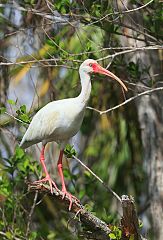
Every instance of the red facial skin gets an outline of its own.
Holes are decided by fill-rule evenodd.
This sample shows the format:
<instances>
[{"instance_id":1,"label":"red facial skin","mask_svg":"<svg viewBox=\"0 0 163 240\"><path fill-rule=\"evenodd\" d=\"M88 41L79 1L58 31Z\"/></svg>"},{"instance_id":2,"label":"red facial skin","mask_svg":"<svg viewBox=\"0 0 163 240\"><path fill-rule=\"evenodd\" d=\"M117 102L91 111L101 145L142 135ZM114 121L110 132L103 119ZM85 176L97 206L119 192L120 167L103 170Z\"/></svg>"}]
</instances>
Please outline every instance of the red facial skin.
<instances>
[{"instance_id":1,"label":"red facial skin","mask_svg":"<svg viewBox=\"0 0 163 240\"><path fill-rule=\"evenodd\" d=\"M122 87L123 87L125 91L128 91L127 87L126 87L122 81L115 75L111 72L104 68L99 65L100 64L93 63L91 64L90 62L89 66L92 67L94 73L98 73L109 76L110 77L113 79L114 79L119 82Z\"/></svg>"},{"instance_id":2,"label":"red facial skin","mask_svg":"<svg viewBox=\"0 0 163 240\"><path fill-rule=\"evenodd\" d=\"M97 73L98 71L98 65L94 63L93 65L92 63L93 72Z\"/></svg>"}]
</instances>

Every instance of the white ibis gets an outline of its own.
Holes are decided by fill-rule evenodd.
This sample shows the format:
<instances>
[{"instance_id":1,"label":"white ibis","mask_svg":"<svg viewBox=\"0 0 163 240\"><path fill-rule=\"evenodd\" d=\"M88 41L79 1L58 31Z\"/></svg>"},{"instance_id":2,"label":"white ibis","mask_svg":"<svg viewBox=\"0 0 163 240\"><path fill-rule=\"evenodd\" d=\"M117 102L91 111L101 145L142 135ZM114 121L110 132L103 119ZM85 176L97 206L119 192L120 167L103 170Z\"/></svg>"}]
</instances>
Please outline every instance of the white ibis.
<instances>
[{"instance_id":1,"label":"white ibis","mask_svg":"<svg viewBox=\"0 0 163 240\"><path fill-rule=\"evenodd\" d=\"M31 122L19 146L25 149L29 147L42 141L42 148L40 157L40 161L43 169L45 173L45 178L34 182L36 183L49 182L51 193L53 193L53 186L57 191L58 189L55 183L51 178L47 170L45 163L45 156L44 158L45 147L48 142L54 141L60 145L60 152L58 161L57 165L62 185L63 199L65 195L69 198L70 203L68 208L71 209L73 197L76 201L76 198L68 192L65 185L64 178L62 170L62 159L65 145L68 143L69 139L75 135L79 130L82 123L86 106L90 96L91 90L91 84L90 75L93 73L98 73L106 75L114 79L119 82L126 92L127 89L123 82L116 76L114 74L100 66L96 61L91 59L87 59L80 65L79 71L81 82L82 87L81 92L78 97L72 98L64 99L56 101L50 102L36 113Z\"/></svg>"}]
</instances>

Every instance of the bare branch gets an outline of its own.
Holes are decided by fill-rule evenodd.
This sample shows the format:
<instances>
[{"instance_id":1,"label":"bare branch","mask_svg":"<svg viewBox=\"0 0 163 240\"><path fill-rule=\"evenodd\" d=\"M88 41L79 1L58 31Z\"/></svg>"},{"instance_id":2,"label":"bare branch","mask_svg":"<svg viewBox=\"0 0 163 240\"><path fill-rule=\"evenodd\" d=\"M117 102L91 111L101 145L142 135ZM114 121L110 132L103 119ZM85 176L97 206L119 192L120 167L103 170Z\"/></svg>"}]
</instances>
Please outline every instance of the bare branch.
<instances>
[{"instance_id":1,"label":"bare branch","mask_svg":"<svg viewBox=\"0 0 163 240\"><path fill-rule=\"evenodd\" d=\"M53 13L53 15L52 15L48 13L43 13L33 8L28 8L26 9L23 7L12 4L0 4L1 9L3 7L4 9L7 5L11 7L9 8L15 8L20 11L26 12L30 12L31 13L42 17L50 20L54 21L55 23L64 24L64 25L68 23L68 17L66 16L60 15L57 11L57 15L54 14L54 10Z\"/></svg>"},{"instance_id":2,"label":"bare branch","mask_svg":"<svg viewBox=\"0 0 163 240\"><path fill-rule=\"evenodd\" d=\"M163 47L162 46L156 45L154 46L149 46L145 47L147 46L141 47L137 47L132 49L128 49L120 52L117 52L111 55L108 55L102 58L98 59L98 61L101 61L109 58L113 58L119 55L120 55L133 52L138 51L152 50L156 50L161 49L162 51Z\"/></svg>"},{"instance_id":3,"label":"bare branch","mask_svg":"<svg viewBox=\"0 0 163 240\"><path fill-rule=\"evenodd\" d=\"M89 168L81 161L77 157L73 155L73 158L77 161L86 169L88 170L86 171L89 171L101 184L102 182L102 184L106 189L107 191L111 193L115 198L116 196L116 198L120 203L121 201L121 199L118 195L118 194L113 191L110 187L106 185L102 179L98 176Z\"/></svg>"},{"instance_id":4,"label":"bare branch","mask_svg":"<svg viewBox=\"0 0 163 240\"><path fill-rule=\"evenodd\" d=\"M33 203L30 210L28 218L27 226L26 233L26 238L28 236L30 232L30 228L32 217L36 204L36 203L38 196L38 191L36 191L34 196Z\"/></svg>"},{"instance_id":5,"label":"bare branch","mask_svg":"<svg viewBox=\"0 0 163 240\"><path fill-rule=\"evenodd\" d=\"M159 87L157 88L156 88L149 90L143 92L138 94L137 95L132 97L128 99L122 103L113 107L113 108L108 109L104 111L99 110L95 108L90 107L88 106L87 108L95 111L99 113L101 114L99 115L105 114L119 108L120 107L127 104L128 103L144 95L150 94L156 91L162 91L163 89L163 87Z\"/></svg>"},{"instance_id":6,"label":"bare branch","mask_svg":"<svg viewBox=\"0 0 163 240\"><path fill-rule=\"evenodd\" d=\"M87 25L88 26L95 24L102 21L108 17L114 15L124 14L133 12L138 11L146 7L154 1L155 0L150 0L150 1L143 5L137 8L126 10L128 11L116 12L110 13L101 18L96 21L93 22Z\"/></svg>"},{"instance_id":7,"label":"bare branch","mask_svg":"<svg viewBox=\"0 0 163 240\"><path fill-rule=\"evenodd\" d=\"M83 61L81 60L71 59L70 61L67 57L67 59L56 58L42 59L37 59L32 56L30 57L34 58L33 60L19 61L13 62L10 60L6 59L4 60L8 62L0 62L0 66L14 66L18 65L22 66L26 64L31 64L31 66L31 68L37 66L32 66L32 64L36 64L40 63L42 67L47 67L51 66L56 67L63 67L72 69L77 69L77 68L72 66L68 66L66 63L70 62L73 63L80 63ZM112 62L116 56L133 52L137 51L154 50L162 50L163 48L163 47L158 45L153 45L155 46L147 46L135 48L128 48L125 50L118 52L115 53L111 55L108 55L102 58L97 59L97 61L101 61L110 58L112 58ZM86 52L77 54L69 54L67 51L68 56L77 56L79 55L93 53L94 51L90 52ZM116 48L105 48L103 49L99 49L98 52L101 52L107 50L114 49ZM53 62L56 64L49 64L49 62ZM65 62L65 65L60 63ZM111 65L109 64L106 68L107 68ZM125 49L123 48L117 48L120 49Z\"/></svg>"},{"instance_id":8,"label":"bare branch","mask_svg":"<svg viewBox=\"0 0 163 240\"><path fill-rule=\"evenodd\" d=\"M16 62L12 62L12 61L5 59L8 61L9 61L11 62L0 62L0 65L4 66L21 65L19 66L26 64L42 63L55 62L55 63L58 62L76 62L80 63L83 62L79 60L75 60L61 59L54 58L50 59L39 59L31 60ZM62 67L60 66L69 68L71 66L62 65L64 64L60 65L62 64L58 65L59 64L56 65L56 64L52 66ZM48 66L50 65L45 65Z\"/></svg>"}]
</instances>

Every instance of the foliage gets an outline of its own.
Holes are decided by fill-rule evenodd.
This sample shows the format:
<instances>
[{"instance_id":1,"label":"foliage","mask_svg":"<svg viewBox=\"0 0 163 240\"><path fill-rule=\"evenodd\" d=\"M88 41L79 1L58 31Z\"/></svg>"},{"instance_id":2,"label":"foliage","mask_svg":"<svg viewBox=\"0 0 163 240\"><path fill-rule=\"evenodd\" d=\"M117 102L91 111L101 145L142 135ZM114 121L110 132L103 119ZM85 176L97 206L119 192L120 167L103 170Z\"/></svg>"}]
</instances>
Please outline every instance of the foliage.
<instances>
[{"instance_id":1,"label":"foliage","mask_svg":"<svg viewBox=\"0 0 163 240\"><path fill-rule=\"evenodd\" d=\"M23 106L19 106L21 107L17 110L16 111L18 119L19 119L26 123L30 123L30 118L29 114L28 114L26 109L26 105L21 105Z\"/></svg>"},{"instance_id":2,"label":"foliage","mask_svg":"<svg viewBox=\"0 0 163 240\"><path fill-rule=\"evenodd\" d=\"M72 146L68 144L68 146L67 144L64 150L64 154L68 157L66 158L72 158L74 154L75 156L76 154L76 152L74 148L72 147L74 146Z\"/></svg>"},{"instance_id":3,"label":"foliage","mask_svg":"<svg viewBox=\"0 0 163 240\"><path fill-rule=\"evenodd\" d=\"M28 216L28 212L30 209L32 203L29 199L29 195L26 188L26 182L30 175L39 175L40 169L37 163L27 154L23 150L17 146L14 155L7 159L3 159L3 168L1 169L0 193L1 204L0 219L1 219L0 224L0 231L4 232L5 239L13 239L17 237L22 237L22 238L26 236ZM36 235L37 235L34 231L30 231L29 237L28 239L32 240L36 239Z\"/></svg>"},{"instance_id":4,"label":"foliage","mask_svg":"<svg viewBox=\"0 0 163 240\"><path fill-rule=\"evenodd\" d=\"M115 226L111 226L113 227L110 227L112 231L109 235L110 239L117 239L117 240L121 239L122 235L122 233L121 229Z\"/></svg>"},{"instance_id":5,"label":"foliage","mask_svg":"<svg viewBox=\"0 0 163 240\"><path fill-rule=\"evenodd\" d=\"M139 82L140 78L145 72L150 76L150 66L144 63L143 69L141 58L136 61L127 61L126 55L120 54L116 57L105 57L121 51L122 47L120 37L126 34L122 22L126 17L118 2L106 1L72 1L68 0L46 1L46 5L43 1L27 0L21 2L23 22L20 28L5 19L5 10L0 7L0 22L2 26L0 30L0 37L5 47L11 41L10 34L14 37L15 31L26 34L24 38L32 34L30 44L33 45L32 53L23 52L23 46L17 46L20 52L9 69L9 75L11 79L10 86L13 91L18 86L30 85L31 89L35 88L36 101L31 93L23 92L24 95L32 96L31 106L29 110L29 103L20 103L17 97L6 100L5 105L0 107L0 127L10 133L8 138L2 131L0 143L2 147L0 154L1 159L0 184L0 231L4 233L3 239L46 239L50 240L65 239L83 239L80 235L84 228L75 225L75 223L69 225L69 216L47 196L38 196L37 201L41 203L34 207L34 212L29 220L29 215L35 196L26 189L26 182L40 177L40 168L35 160L38 155L38 148L32 148L26 152L17 146L19 140L22 136L25 129L32 119L31 114L41 108L50 100L74 97L80 92L79 79L77 70L81 62L87 58L99 59L103 57L102 64L106 66L111 63L110 70L123 79L127 80L131 92L135 90L135 84ZM142 143L140 139L140 131L137 114L134 103L109 114L100 116L95 112L87 109L81 130L82 139L79 145L79 158L87 165L120 195L124 193L134 195L139 208L141 204L141 195L146 193L146 175L142 167ZM109 235L110 239L121 239L122 233L118 224L119 220L115 200L89 173L74 162L69 162L64 161L64 174L69 190L81 199L87 209L109 224L112 230ZM107 109L118 104L124 100L124 95L116 84L107 80L100 76L92 76L92 92L89 105L97 109ZM143 32L147 42L151 44L159 44L161 40L162 17L160 3L159 1L153 1L147 8L143 8L138 12L144 24ZM78 153L74 148L77 144L67 146L63 152L69 158ZM66 19L66 23L58 23L47 17L55 14L62 19ZM139 7L148 1L140 2L133 0L129 3L131 8ZM32 70L36 68L39 69L39 79L37 82ZM141 38L142 33L135 29L135 41ZM5 119L5 112L10 112L15 118ZM152 87L154 83L149 76L148 87ZM51 156L52 160L58 157L53 152ZM50 170L55 167L51 161ZM39 39L39 44L35 44L36 39ZM4 5L8 1L3 1Z\"/></svg>"}]
</instances>

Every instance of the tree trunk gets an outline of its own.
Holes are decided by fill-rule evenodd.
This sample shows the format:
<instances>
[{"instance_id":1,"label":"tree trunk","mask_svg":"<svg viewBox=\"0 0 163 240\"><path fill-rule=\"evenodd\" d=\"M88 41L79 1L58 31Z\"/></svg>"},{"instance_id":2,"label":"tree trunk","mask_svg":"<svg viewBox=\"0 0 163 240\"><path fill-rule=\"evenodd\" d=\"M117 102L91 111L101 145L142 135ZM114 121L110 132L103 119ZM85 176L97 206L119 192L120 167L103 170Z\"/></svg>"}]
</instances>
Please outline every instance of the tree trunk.
<instances>
[{"instance_id":1,"label":"tree trunk","mask_svg":"<svg viewBox=\"0 0 163 240\"><path fill-rule=\"evenodd\" d=\"M141 128L141 132L144 151L144 160L147 167L147 171L149 179L149 187L148 185L150 200L150 210L152 218L153 230L157 240L163 240L163 126L162 124L163 122L162 107L160 103L163 102L163 96L161 96L161 93L155 93L150 96L148 95L140 99L137 103L138 115Z\"/></svg>"},{"instance_id":2,"label":"tree trunk","mask_svg":"<svg viewBox=\"0 0 163 240\"><path fill-rule=\"evenodd\" d=\"M148 188L150 200L150 211L151 217L152 231L156 237L152 239L163 240L163 109L162 105L163 101L163 96L162 92L157 91L151 95L146 95L139 98L136 104L141 132L144 155L144 162L145 168L147 172L148 178ZM151 79L148 73L144 69L150 68L150 74L161 72L158 51L143 51L139 52L135 52L132 54L127 55L126 61L138 63L141 71L141 76L138 80L139 84L145 83L146 86L151 85ZM139 34L139 37L144 38L144 42L134 39L134 36L137 36L137 32L132 29L137 29L143 32L143 24L141 21L142 17L140 12L136 12L127 16L127 13L123 22L124 26L126 25L131 26L131 29L125 27L124 28L124 34L133 36L133 38L128 38L124 36L120 38L122 46L142 47L148 44L148 41L146 44L145 36ZM156 87L158 79L152 79L156 84L152 87Z\"/></svg>"}]
</instances>

